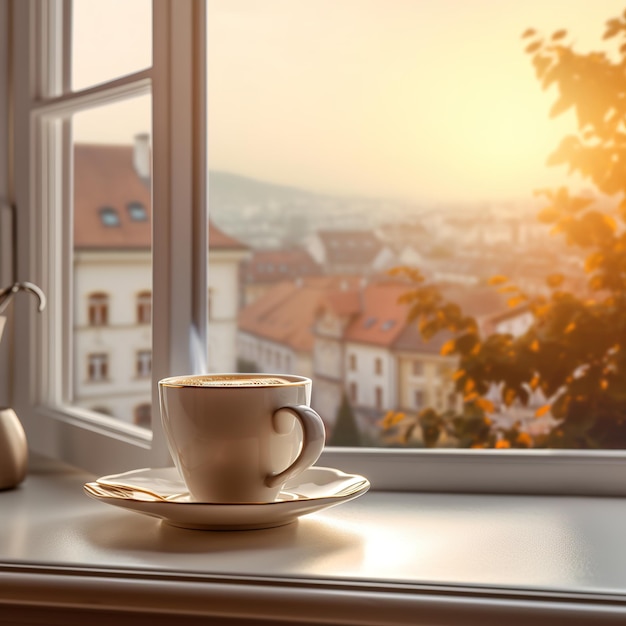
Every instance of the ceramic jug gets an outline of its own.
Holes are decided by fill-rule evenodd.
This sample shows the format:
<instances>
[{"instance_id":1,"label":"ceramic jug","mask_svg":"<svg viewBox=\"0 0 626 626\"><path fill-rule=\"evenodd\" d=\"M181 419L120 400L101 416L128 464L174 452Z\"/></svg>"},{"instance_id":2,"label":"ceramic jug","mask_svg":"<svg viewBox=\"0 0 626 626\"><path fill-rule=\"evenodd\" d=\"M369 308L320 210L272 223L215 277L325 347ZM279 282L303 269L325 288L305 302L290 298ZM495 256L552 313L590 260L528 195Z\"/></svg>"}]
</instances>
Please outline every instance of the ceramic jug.
<instances>
[{"instance_id":1,"label":"ceramic jug","mask_svg":"<svg viewBox=\"0 0 626 626\"><path fill-rule=\"evenodd\" d=\"M23 427L16 414L11 408L0 408L0 490L12 488L21 483L25 477L27 468L28 452L26 436Z\"/></svg>"}]
</instances>

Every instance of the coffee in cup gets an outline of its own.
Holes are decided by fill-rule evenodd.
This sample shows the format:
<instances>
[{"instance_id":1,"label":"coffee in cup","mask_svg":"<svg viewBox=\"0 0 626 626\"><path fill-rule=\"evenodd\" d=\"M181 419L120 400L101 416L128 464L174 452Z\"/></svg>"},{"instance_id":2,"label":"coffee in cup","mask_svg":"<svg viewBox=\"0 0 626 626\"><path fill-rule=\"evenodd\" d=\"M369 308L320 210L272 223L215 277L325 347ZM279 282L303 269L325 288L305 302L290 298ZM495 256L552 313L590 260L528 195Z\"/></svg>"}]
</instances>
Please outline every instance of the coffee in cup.
<instances>
[{"instance_id":1,"label":"coffee in cup","mask_svg":"<svg viewBox=\"0 0 626 626\"><path fill-rule=\"evenodd\" d=\"M314 464L324 448L325 430L322 419L310 406L312 384L309 378L290 375L258 374L208 374L170 377L159 381L159 394L162 420L171 455L193 499L200 502L231 503L274 502L286 482Z\"/></svg>"}]
</instances>

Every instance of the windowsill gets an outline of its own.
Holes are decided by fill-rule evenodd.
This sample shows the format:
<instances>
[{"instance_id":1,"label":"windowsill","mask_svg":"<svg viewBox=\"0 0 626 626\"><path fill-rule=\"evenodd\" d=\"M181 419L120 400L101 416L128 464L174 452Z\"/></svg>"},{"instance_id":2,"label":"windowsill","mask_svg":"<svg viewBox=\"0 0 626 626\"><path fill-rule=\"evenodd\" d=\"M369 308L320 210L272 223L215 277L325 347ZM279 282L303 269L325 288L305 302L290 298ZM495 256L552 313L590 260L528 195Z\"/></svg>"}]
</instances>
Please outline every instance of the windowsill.
<instances>
[{"instance_id":1,"label":"windowsill","mask_svg":"<svg viewBox=\"0 0 626 626\"><path fill-rule=\"evenodd\" d=\"M176 529L151 518L97 503L82 494L82 484L93 477L62 465L34 458L27 480L16 490L0 492L0 623L24 624L43 610L53 624L81 623L87 611L118 611L135 613L134 621L149 615L151 624L170 623L172 611L177 613L176 624L183 623L181 615L223 618L284 620L288 623L397 624L526 624L535 619L538 623L599 624L626 620L626 546L622 536L626 521L626 499L607 498L371 492L356 500L306 517L289 526L260 531L208 532ZM60 610L64 617L51 621Z\"/></svg>"}]
</instances>

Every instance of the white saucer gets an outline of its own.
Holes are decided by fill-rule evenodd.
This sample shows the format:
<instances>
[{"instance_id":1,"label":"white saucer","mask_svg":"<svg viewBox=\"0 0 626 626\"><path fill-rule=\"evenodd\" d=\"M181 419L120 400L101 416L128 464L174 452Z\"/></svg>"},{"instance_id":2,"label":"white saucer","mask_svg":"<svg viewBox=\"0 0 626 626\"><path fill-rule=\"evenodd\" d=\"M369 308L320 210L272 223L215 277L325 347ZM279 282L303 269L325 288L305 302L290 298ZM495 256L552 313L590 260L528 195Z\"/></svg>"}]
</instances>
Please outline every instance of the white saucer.
<instances>
[{"instance_id":1,"label":"white saucer","mask_svg":"<svg viewBox=\"0 0 626 626\"><path fill-rule=\"evenodd\" d=\"M269 528L291 523L301 516L349 501L366 493L371 484L364 476L347 474L333 468L312 467L288 482L276 502L252 503L216 504L191 501L183 481L174 467L167 468L141 469L119 474L106 476L84 485L85 493L96 500L143 514L163 519L166 523L183 528L210 530L237 530Z\"/></svg>"}]
</instances>

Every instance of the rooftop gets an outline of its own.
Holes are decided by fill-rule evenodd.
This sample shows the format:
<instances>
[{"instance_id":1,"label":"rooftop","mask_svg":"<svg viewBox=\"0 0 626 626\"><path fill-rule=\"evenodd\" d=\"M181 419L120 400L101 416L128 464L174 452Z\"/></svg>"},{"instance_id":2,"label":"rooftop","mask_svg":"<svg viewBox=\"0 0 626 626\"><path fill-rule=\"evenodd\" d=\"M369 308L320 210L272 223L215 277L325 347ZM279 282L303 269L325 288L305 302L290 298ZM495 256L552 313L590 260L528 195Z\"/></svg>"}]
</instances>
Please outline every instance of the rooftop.
<instances>
[{"instance_id":1,"label":"rooftop","mask_svg":"<svg viewBox=\"0 0 626 626\"><path fill-rule=\"evenodd\" d=\"M151 246L152 230L152 206L150 185L137 174L133 163L134 147L130 145L76 144L74 148L74 244L76 249L126 249L149 250ZM209 247L216 249L246 249L243 244L225 233L209 222Z\"/></svg>"}]
</instances>

